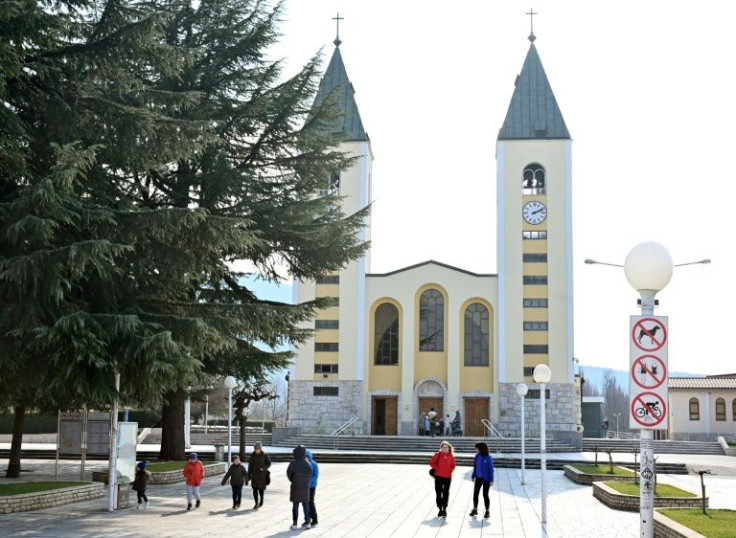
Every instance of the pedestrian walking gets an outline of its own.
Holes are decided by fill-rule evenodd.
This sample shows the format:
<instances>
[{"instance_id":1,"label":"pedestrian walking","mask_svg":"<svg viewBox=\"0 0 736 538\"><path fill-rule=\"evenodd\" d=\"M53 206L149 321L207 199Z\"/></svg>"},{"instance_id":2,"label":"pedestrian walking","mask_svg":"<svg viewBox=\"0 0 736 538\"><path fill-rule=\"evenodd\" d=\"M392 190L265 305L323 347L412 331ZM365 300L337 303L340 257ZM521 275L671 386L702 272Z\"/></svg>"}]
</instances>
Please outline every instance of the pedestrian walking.
<instances>
[{"instance_id":1,"label":"pedestrian walking","mask_svg":"<svg viewBox=\"0 0 736 538\"><path fill-rule=\"evenodd\" d=\"M267 453L263 452L261 441L254 442L254 449L250 456L248 470L248 476L250 480L255 503L254 511L263 506L265 489L270 483L270 471L271 461Z\"/></svg>"},{"instance_id":2,"label":"pedestrian walking","mask_svg":"<svg viewBox=\"0 0 736 538\"><path fill-rule=\"evenodd\" d=\"M436 498L436 503L439 510L438 517L446 517L452 473L456 466L453 446L447 441L441 441L440 450L433 455L429 463L431 467L430 473L434 475Z\"/></svg>"},{"instance_id":3,"label":"pedestrian walking","mask_svg":"<svg viewBox=\"0 0 736 538\"><path fill-rule=\"evenodd\" d=\"M146 468L147 464L147 460L143 460L137 464L137 468L132 488L137 494L138 510L147 508L149 504L148 498L146 494L147 485L151 474Z\"/></svg>"},{"instance_id":4,"label":"pedestrian walking","mask_svg":"<svg viewBox=\"0 0 736 538\"><path fill-rule=\"evenodd\" d=\"M186 479L187 495L187 510L192 510L192 501L196 498L196 503L195 508L199 508L201 503L200 491L200 487L205 474L204 466L198 457L196 452L190 453L188 462L184 465L183 473Z\"/></svg>"},{"instance_id":5,"label":"pedestrian walking","mask_svg":"<svg viewBox=\"0 0 736 538\"><path fill-rule=\"evenodd\" d=\"M243 486L248 482L248 473L237 454L232 457L232 462L221 482L221 485L225 485L229 478L232 491L233 509L240 508L241 504L242 492Z\"/></svg>"},{"instance_id":6,"label":"pedestrian walking","mask_svg":"<svg viewBox=\"0 0 736 538\"><path fill-rule=\"evenodd\" d=\"M316 490L318 482L319 472L319 466L314 460L313 454L310 450L306 450L306 453L312 468L312 477L310 482L309 499L309 512L311 520L311 526L314 527L318 525L318 519L315 501Z\"/></svg>"},{"instance_id":7,"label":"pedestrian walking","mask_svg":"<svg viewBox=\"0 0 736 538\"><path fill-rule=\"evenodd\" d=\"M430 428L431 426L428 415L424 414L424 435L430 435Z\"/></svg>"},{"instance_id":8,"label":"pedestrian walking","mask_svg":"<svg viewBox=\"0 0 736 538\"><path fill-rule=\"evenodd\" d=\"M451 422L450 415L446 413L445 424L445 430L442 435L449 436L451 435Z\"/></svg>"},{"instance_id":9,"label":"pedestrian walking","mask_svg":"<svg viewBox=\"0 0 736 538\"><path fill-rule=\"evenodd\" d=\"M292 530L299 530L298 519L299 504L302 504L304 515L304 523L303 528L307 529L311 528L309 508L310 490L310 486L312 475L312 467L306 455L306 448L302 445L298 445L293 451L293 460L289 465L286 472L288 478L291 483L290 490L290 500L292 503L292 517L293 523L291 527Z\"/></svg>"},{"instance_id":10,"label":"pedestrian walking","mask_svg":"<svg viewBox=\"0 0 736 538\"><path fill-rule=\"evenodd\" d=\"M474 463L473 472L470 478L474 481L473 502L473 508L469 515L472 516L477 516L477 510L479 498L479 493L482 487L485 509L484 518L490 518L490 513L489 509L490 505L489 490L494 481L494 469L493 460L489 453L489 448L485 442L478 442L475 446L477 452L474 459Z\"/></svg>"}]
</instances>

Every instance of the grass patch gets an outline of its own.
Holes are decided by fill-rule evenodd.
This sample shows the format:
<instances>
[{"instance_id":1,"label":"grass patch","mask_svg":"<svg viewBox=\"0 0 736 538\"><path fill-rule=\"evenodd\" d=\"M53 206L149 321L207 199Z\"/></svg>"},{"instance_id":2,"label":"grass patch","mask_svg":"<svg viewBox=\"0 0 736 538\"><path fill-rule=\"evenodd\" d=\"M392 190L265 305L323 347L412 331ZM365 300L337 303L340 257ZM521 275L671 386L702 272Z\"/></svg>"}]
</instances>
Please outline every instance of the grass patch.
<instances>
[{"instance_id":1,"label":"grass patch","mask_svg":"<svg viewBox=\"0 0 736 538\"><path fill-rule=\"evenodd\" d=\"M689 497L687 498L697 497L697 495L695 494L667 484L657 484L655 493L655 497ZM622 494L635 496L639 496L640 492L640 485L628 482L605 482L606 485Z\"/></svg>"},{"instance_id":2,"label":"grass patch","mask_svg":"<svg viewBox=\"0 0 736 538\"><path fill-rule=\"evenodd\" d=\"M170 461L168 462L152 463L147 465L146 469L152 473L157 472L164 472L178 470L182 471L186 463L185 461Z\"/></svg>"},{"instance_id":3,"label":"grass patch","mask_svg":"<svg viewBox=\"0 0 736 538\"><path fill-rule=\"evenodd\" d=\"M87 485L87 483L81 482L23 482L21 483L8 483L0 484L0 496L9 496L53 490L58 489L75 486Z\"/></svg>"},{"instance_id":4,"label":"grass patch","mask_svg":"<svg viewBox=\"0 0 736 538\"><path fill-rule=\"evenodd\" d=\"M734 536L734 529L736 529L736 510L720 509L708 509L707 514L703 514L702 509L661 509L659 512L671 519L701 534L710 538L728 538Z\"/></svg>"},{"instance_id":5,"label":"grass patch","mask_svg":"<svg viewBox=\"0 0 736 538\"><path fill-rule=\"evenodd\" d=\"M634 471L622 467L614 466L612 474L610 471L610 465L600 465L596 466L592 464L575 464L570 466L573 467L582 473L587 474L599 475L622 476L631 477L635 476Z\"/></svg>"}]
</instances>

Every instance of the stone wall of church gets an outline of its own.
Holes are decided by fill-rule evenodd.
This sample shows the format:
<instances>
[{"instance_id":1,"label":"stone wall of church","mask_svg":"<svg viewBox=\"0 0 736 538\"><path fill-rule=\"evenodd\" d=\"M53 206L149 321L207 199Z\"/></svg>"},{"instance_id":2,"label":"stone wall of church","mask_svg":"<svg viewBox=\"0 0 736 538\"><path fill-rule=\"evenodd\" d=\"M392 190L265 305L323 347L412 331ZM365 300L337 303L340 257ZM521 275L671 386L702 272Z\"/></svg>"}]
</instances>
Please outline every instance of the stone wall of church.
<instances>
[{"instance_id":1,"label":"stone wall of church","mask_svg":"<svg viewBox=\"0 0 736 538\"><path fill-rule=\"evenodd\" d=\"M330 434L353 418L362 416L361 408L363 381L320 382L316 381L290 381L289 386L287 427L301 428L302 433L323 434ZM337 396L315 396L315 387L330 387L339 389ZM350 428L349 433L365 434L363 421L359 420Z\"/></svg>"},{"instance_id":2,"label":"stone wall of church","mask_svg":"<svg viewBox=\"0 0 736 538\"><path fill-rule=\"evenodd\" d=\"M550 397L545 401L546 413L546 430L548 437L563 440L577 444L577 438L581 437L576 419L578 411L577 393L574 384L548 384L546 388L550 393ZM517 383L499 384L499 420L496 426L502 435L510 437L521 437L521 400L516 391ZM536 391L536 397L526 396L524 406L525 429L527 437L539 437L540 415L539 384L527 383L530 393Z\"/></svg>"}]
</instances>

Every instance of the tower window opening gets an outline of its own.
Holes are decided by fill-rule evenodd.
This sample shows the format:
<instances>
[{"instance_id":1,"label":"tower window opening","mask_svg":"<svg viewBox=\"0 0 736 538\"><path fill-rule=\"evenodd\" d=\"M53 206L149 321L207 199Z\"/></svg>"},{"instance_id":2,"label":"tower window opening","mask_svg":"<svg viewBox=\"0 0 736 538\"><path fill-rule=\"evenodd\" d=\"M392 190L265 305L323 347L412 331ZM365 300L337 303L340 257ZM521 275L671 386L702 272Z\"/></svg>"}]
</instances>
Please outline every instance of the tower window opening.
<instances>
[{"instance_id":1,"label":"tower window opening","mask_svg":"<svg viewBox=\"0 0 736 538\"><path fill-rule=\"evenodd\" d=\"M545 194L546 173L544 168L540 165L536 163L528 164L523 171L523 195L534 195Z\"/></svg>"}]
</instances>

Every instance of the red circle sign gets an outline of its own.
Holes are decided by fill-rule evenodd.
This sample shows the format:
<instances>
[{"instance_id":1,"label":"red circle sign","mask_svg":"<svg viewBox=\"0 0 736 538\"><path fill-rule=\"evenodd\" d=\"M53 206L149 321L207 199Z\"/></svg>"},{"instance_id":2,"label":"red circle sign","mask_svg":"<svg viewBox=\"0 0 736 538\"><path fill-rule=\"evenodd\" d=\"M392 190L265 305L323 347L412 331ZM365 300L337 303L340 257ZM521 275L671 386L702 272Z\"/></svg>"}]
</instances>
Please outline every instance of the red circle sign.
<instances>
[{"instance_id":1,"label":"red circle sign","mask_svg":"<svg viewBox=\"0 0 736 538\"><path fill-rule=\"evenodd\" d=\"M652 392L643 392L634 396L631 403L631 417L643 427L653 427L662 423L667 415L667 406L663 399L659 394Z\"/></svg>"},{"instance_id":2,"label":"red circle sign","mask_svg":"<svg viewBox=\"0 0 736 538\"><path fill-rule=\"evenodd\" d=\"M646 352L653 352L662 348L665 344L667 340L667 331L665 326L661 320L654 318L641 318L633 325L631 338L635 346ZM646 322L650 326L645 326ZM661 329L661 335L658 334Z\"/></svg>"},{"instance_id":3,"label":"red circle sign","mask_svg":"<svg viewBox=\"0 0 736 538\"><path fill-rule=\"evenodd\" d=\"M657 356L649 354L637 358L633 363L631 369L632 380L640 387L647 389L653 389L662 385L667 379L667 368L663 360Z\"/></svg>"}]
</instances>

